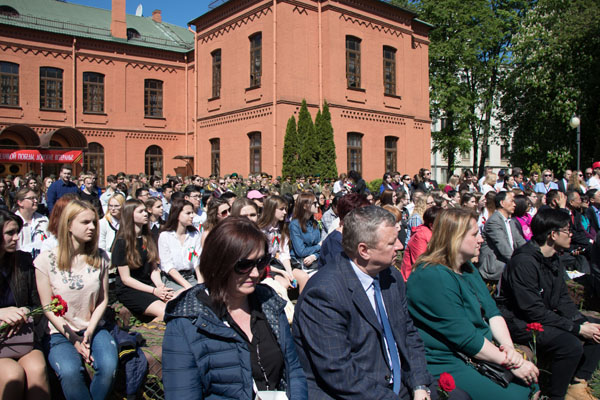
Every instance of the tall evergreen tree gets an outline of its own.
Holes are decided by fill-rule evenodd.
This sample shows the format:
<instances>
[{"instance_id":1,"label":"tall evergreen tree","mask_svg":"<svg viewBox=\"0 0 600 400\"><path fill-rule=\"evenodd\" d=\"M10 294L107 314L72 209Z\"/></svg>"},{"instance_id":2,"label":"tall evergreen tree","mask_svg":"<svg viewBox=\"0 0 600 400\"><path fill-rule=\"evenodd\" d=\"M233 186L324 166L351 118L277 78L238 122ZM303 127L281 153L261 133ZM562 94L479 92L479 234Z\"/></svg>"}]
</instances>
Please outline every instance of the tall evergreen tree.
<instances>
[{"instance_id":1,"label":"tall evergreen tree","mask_svg":"<svg viewBox=\"0 0 600 400\"><path fill-rule=\"evenodd\" d=\"M299 168L302 172L302 174L308 176L316 173L317 165L315 157L318 153L318 146L319 144L315 132L315 128L310 114L308 110L306 100L303 100L298 116L297 132L300 145L299 158Z\"/></svg>"},{"instance_id":2,"label":"tall evergreen tree","mask_svg":"<svg viewBox=\"0 0 600 400\"><path fill-rule=\"evenodd\" d=\"M284 142L283 154L282 173L283 177L290 175L294 178L302 174L299 168L299 162L298 158L299 154L300 146L297 130L295 117L292 115L288 120Z\"/></svg>"},{"instance_id":3,"label":"tall evergreen tree","mask_svg":"<svg viewBox=\"0 0 600 400\"><path fill-rule=\"evenodd\" d=\"M322 178L326 178L333 179L337 178L336 154L333 128L331 122L331 116L327 101L323 102L322 111L319 112L315 121L315 125L319 139L319 173Z\"/></svg>"}]
</instances>

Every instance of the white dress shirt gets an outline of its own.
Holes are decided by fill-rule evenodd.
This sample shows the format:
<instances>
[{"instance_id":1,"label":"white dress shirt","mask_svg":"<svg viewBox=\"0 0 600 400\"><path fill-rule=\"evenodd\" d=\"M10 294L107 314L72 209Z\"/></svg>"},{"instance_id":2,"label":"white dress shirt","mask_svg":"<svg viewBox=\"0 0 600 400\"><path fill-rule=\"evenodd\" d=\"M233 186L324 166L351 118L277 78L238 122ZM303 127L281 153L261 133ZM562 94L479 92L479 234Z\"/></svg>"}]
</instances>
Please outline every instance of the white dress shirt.
<instances>
[{"instance_id":1,"label":"white dress shirt","mask_svg":"<svg viewBox=\"0 0 600 400\"><path fill-rule=\"evenodd\" d=\"M183 245L178 238L175 231L167 231L161 233L158 240L159 253L161 270L168 274L171 269L175 269L178 271L193 271L199 265L201 252L202 248L201 243L201 234L197 231L190 232L186 233L185 239Z\"/></svg>"}]
</instances>

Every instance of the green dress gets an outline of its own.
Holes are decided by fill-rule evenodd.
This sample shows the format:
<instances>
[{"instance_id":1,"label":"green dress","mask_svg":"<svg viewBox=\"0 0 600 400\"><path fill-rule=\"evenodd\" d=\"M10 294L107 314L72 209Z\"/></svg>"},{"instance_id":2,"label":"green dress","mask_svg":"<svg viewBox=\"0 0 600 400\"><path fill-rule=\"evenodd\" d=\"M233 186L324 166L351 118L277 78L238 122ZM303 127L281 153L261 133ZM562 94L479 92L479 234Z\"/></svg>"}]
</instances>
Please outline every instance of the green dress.
<instances>
[{"instance_id":1,"label":"green dress","mask_svg":"<svg viewBox=\"0 0 600 400\"><path fill-rule=\"evenodd\" d=\"M429 373L438 378L442 372L450 373L454 378L457 386L466 391L475 400L485 400L528 399L530 388L513 383L504 388L488 379L458 358L449 347L450 343L454 348L469 356L473 356L479 352L483 346L485 338L492 341L492 332L486 321L501 314L476 268L471 265L472 272L465 272L458 274L443 265L431 265L424 268L420 264L410 275L407 285L408 308L425 346Z\"/></svg>"}]
</instances>

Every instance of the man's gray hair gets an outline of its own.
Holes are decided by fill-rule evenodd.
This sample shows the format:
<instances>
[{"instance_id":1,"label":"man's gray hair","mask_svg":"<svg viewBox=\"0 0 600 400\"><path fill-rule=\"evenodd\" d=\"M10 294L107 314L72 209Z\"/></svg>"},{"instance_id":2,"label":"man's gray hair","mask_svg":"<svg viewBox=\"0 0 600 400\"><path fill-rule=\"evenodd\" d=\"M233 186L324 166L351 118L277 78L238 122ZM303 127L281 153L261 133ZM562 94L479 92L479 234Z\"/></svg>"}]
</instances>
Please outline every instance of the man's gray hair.
<instances>
[{"instance_id":1,"label":"man's gray hair","mask_svg":"<svg viewBox=\"0 0 600 400\"><path fill-rule=\"evenodd\" d=\"M342 246L346 254L351 257L356 255L359 243L365 243L371 248L376 247L379 239L379 227L383 224L386 226L395 226L396 222L395 216L390 212L378 206L367 206L354 209L345 217L343 223L342 242Z\"/></svg>"}]
</instances>

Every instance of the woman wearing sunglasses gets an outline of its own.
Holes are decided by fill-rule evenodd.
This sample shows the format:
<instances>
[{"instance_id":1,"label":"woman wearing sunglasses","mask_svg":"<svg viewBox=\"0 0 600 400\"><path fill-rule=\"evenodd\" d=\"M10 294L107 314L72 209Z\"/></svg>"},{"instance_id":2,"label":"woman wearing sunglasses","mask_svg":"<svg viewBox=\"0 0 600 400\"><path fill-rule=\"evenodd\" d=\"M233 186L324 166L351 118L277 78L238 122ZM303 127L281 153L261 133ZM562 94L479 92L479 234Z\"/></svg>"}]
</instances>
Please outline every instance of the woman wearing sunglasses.
<instances>
[{"instance_id":1,"label":"woman wearing sunglasses","mask_svg":"<svg viewBox=\"0 0 600 400\"><path fill-rule=\"evenodd\" d=\"M200 270L205 282L183 293L168 304L165 319L167 326L163 342L163 382L167 399L231 398L249 400L259 391L285 391L288 399L307 399L307 385L304 373L299 363L287 320L284 311L285 301L267 286L258 283L270 259L266 238L254 223L245 218L232 217L218 224L207 237L200 261Z\"/></svg>"},{"instance_id":2,"label":"woman wearing sunglasses","mask_svg":"<svg viewBox=\"0 0 600 400\"><path fill-rule=\"evenodd\" d=\"M163 227L158 240L159 253L164 282L166 286L176 291L189 288L202 281L198 266L201 249L201 235L193 226L193 220L194 212L192 203L186 200L173 202L168 219Z\"/></svg>"},{"instance_id":3,"label":"woman wearing sunglasses","mask_svg":"<svg viewBox=\"0 0 600 400\"><path fill-rule=\"evenodd\" d=\"M207 208L207 218L203 225L201 229L202 237L201 241L203 246L205 240L207 236L214 227L221 221L228 217L231 211L231 207L227 201L219 198L214 197L210 199Z\"/></svg>"}]
</instances>

